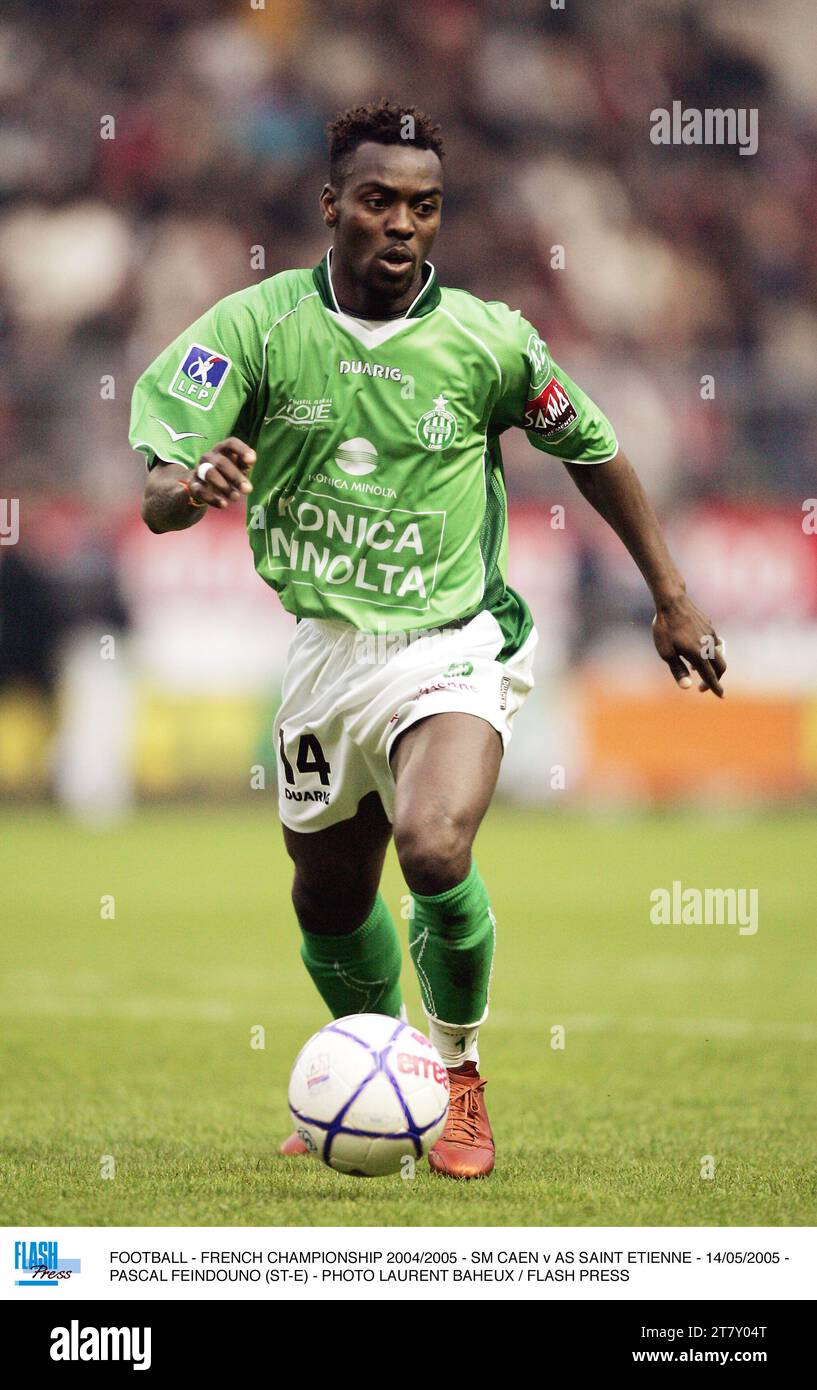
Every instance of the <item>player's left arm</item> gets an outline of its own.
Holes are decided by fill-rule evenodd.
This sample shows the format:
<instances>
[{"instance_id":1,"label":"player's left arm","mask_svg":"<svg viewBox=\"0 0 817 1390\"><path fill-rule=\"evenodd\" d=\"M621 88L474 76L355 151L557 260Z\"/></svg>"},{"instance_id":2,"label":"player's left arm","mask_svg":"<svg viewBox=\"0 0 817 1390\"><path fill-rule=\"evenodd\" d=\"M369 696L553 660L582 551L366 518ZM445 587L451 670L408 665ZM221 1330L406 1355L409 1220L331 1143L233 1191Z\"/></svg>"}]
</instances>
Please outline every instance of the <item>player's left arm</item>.
<instances>
[{"instance_id":1,"label":"player's left arm","mask_svg":"<svg viewBox=\"0 0 817 1390\"><path fill-rule=\"evenodd\" d=\"M649 585L657 609L652 628L656 648L681 689L692 687L690 668L699 674L701 691L710 690L722 699L721 678L725 672L724 649L708 617L687 596L684 580L673 560L655 514L638 477L621 450L608 418L554 360L533 326L516 313L511 313L503 331L503 385L492 418L500 430L512 424L524 429L532 446L562 461L579 490L622 540Z\"/></svg>"},{"instance_id":2,"label":"player's left arm","mask_svg":"<svg viewBox=\"0 0 817 1390\"><path fill-rule=\"evenodd\" d=\"M619 536L641 572L653 596L656 612L653 622L653 635L656 648L681 688L691 688L690 666L701 676L699 690L712 690L721 699L724 694L720 680L726 669L723 648L710 620L687 595L684 579L674 562L655 513L637 474L620 448L613 459L595 464L565 462L565 467L581 493Z\"/></svg>"}]
</instances>

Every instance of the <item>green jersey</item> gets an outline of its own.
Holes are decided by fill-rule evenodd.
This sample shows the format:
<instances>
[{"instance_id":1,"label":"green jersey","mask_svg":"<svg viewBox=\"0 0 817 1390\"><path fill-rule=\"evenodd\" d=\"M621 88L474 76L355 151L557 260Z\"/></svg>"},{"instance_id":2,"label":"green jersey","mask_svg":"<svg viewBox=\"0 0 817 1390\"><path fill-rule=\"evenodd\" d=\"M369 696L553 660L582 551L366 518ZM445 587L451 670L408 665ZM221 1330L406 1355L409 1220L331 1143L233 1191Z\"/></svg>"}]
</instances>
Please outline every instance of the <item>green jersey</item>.
<instances>
[{"instance_id":1,"label":"green jersey","mask_svg":"<svg viewBox=\"0 0 817 1390\"><path fill-rule=\"evenodd\" d=\"M403 318L382 323L352 317L340 310L331 283L331 252L316 269L286 271L220 301L170 345L141 376L134 389L130 440L152 466L158 459L194 468L202 452L233 434L257 450L247 502L247 528L257 571L296 617L339 619L369 632L439 627L489 608L506 637L501 660L519 648L533 624L526 602L507 583L507 504L499 437L511 426L522 427L535 447L564 460L593 464L612 458L618 449L611 425L594 404L552 360L545 344L517 310L439 285L432 266L426 264L423 288Z\"/></svg>"}]
</instances>

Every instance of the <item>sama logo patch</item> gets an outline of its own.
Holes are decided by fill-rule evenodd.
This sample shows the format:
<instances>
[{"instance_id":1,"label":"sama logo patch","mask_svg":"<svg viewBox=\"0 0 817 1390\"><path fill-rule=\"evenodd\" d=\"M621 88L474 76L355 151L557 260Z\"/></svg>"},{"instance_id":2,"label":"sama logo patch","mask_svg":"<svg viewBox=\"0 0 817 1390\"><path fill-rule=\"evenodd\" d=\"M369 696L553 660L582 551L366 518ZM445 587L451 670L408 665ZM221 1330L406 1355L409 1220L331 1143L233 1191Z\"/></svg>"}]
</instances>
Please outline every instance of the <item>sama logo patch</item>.
<instances>
[{"instance_id":1,"label":"sama logo patch","mask_svg":"<svg viewBox=\"0 0 817 1390\"><path fill-rule=\"evenodd\" d=\"M212 407L226 379L232 364L229 358L199 344L194 344L189 347L178 368L169 388L170 394L208 412Z\"/></svg>"},{"instance_id":2,"label":"sama logo patch","mask_svg":"<svg viewBox=\"0 0 817 1390\"><path fill-rule=\"evenodd\" d=\"M546 438L562 431L577 421L577 412L563 385L553 375L537 396L526 403L525 420L525 427Z\"/></svg>"}]
</instances>

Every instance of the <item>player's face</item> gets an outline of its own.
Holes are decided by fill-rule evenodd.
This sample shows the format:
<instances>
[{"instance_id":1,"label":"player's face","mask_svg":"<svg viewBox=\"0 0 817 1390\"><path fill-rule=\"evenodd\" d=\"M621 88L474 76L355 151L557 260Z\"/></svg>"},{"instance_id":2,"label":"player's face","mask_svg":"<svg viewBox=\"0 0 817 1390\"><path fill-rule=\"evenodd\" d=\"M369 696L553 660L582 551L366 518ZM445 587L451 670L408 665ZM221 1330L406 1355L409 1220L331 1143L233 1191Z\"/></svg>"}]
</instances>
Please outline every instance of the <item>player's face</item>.
<instances>
[{"instance_id":1,"label":"player's face","mask_svg":"<svg viewBox=\"0 0 817 1390\"><path fill-rule=\"evenodd\" d=\"M414 288L440 225L442 198L442 165L436 153L411 146L385 145L366 141L354 151L345 181L338 190L327 185L320 199L325 221L334 230L333 267L337 286L338 278L379 298L397 301Z\"/></svg>"}]
</instances>

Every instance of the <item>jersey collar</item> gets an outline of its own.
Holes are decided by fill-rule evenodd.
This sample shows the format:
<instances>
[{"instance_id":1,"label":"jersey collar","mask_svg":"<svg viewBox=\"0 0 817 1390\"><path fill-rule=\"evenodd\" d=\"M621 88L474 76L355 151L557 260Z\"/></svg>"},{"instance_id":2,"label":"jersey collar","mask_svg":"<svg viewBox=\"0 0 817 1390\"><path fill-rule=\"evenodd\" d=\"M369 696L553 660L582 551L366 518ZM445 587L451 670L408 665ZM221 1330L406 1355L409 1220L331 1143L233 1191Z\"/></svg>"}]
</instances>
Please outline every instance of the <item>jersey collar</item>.
<instances>
[{"instance_id":1,"label":"jersey collar","mask_svg":"<svg viewBox=\"0 0 817 1390\"><path fill-rule=\"evenodd\" d=\"M417 318L432 312L440 302L441 294L434 266L426 261L423 268L424 280L423 286L403 317L408 318ZM342 312L336 299L331 277L331 247L324 258L312 271L313 280L322 302L327 309L336 313Z\"/></svg>"}]
</instances>

